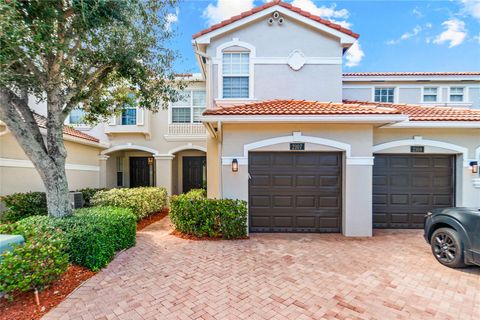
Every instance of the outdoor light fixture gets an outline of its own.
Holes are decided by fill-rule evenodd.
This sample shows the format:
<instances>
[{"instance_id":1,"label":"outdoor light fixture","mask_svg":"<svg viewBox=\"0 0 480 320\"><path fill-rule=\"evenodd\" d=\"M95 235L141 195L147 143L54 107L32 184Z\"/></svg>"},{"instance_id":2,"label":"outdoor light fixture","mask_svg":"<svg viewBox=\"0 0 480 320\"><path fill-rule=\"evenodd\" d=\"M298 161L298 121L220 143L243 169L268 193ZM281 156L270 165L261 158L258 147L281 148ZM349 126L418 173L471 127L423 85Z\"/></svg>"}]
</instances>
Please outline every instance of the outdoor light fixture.
<instances>
[{"instance_id":1,"label":"outdoor light fixture","mask_svg":"<svg viewBox=\"0 0 480 320\"><path fill-rule=\"evenodd\" d=\"M238 172L238 161L237 159L233 159L232 162L232 172Z\"/></svg>"},{"instance_id":2,"label":"outdoor light fixture","mask_svg":"<svg viewBox=\"0 0 480 320\"><path fill-rule=\"evenodd\" d=\"M478 161L471 161L470 164L470 168L473 174L474 173L478 173Z\"/></svg>"}]
</instances>

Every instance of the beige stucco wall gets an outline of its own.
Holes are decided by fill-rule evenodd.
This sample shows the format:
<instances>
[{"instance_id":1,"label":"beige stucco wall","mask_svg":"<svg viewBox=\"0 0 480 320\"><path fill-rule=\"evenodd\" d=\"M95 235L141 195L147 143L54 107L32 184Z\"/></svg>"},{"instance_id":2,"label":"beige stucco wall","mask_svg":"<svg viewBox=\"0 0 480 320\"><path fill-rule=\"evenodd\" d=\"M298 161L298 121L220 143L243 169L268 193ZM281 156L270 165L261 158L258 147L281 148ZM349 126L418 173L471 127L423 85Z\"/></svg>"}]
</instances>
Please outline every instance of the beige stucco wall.
<instances>
[{"instance_id":1,"label":"beige stucco wall","mask_svg":"<svg viewBox=\"0 0 480 320\"><path fill-rule=\"evenodd\" d=\"M248 159L244 153L244 145L268 139L293 136L294 131L296 136L292 141L304 141L317 138L324 139L325 144L320 144L316 142L306 142L304 151L338 151L343 153L344 162L343 175L344 179L343 188L343 234L350 236L371 236L372 232L372 167L371 163L373 136L373 126L368 124L222 124L223 139L221 155L224 160L221 172L219 177L212 175L208 179L218 179L220 183L220 193L223 198L236 198L248 201ZM289 142L281 142L254 148L249 151L289 151ZM239 162L239 172L231 172L231 158L237 158ZM217 148L214 143L208 143L209 150ZM209 180L209 186L216 182Z\"/></svg>"},{"instance_id":2,"label":"beige stucco wall","mask_svg":"<svg viewBox=\"0 0 480 320\"><path fill-rule=\"evenodd\" d=\"M425 154L452 154L456 155L456 206L480 206L480 189L473 188L472 179L479 178L478 174L473 174L467 164L473 160L479 161L477 153L480 147L480 129L461 129L457 128L453 129L408 129L378 128L374 130L374 145L378 145L401 140L410 140L417 136L416 145L425 145ZM403 145L378 151L378 153L410 153L410 144ZM436 142L452 144L452 146L438 147ZM466 154L461 153L463 147L465 148Z\"/></svg>"},{"instance_id":3,"label":"beige stucco wall","mask_svg":"<svg viewBox=\"0 0 480 320\"><path fill-rule=\"evenodd\" d=\"M7 133L0 136L0 196L17 192L40 191L44 190L43 183L39 175L19 145L11 134ZM101 152L102 148L94 146L86 145L69 141L65 141L65 145L67 150L66 167L66 171L70 190L74 190L87 187L99 187L99 169L98 154Z\"/></svg>"}]
</instances>

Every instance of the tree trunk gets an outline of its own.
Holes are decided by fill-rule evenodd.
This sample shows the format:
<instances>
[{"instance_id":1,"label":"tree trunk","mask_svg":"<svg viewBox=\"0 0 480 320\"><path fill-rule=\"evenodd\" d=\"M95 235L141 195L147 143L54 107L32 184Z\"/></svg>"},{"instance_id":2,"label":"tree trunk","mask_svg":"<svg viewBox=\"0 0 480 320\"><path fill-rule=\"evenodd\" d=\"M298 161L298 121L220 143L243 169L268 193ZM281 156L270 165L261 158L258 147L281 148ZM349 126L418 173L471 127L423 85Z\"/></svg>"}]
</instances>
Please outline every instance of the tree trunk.
<instances>
[{"instance_id":1,"label":"tree trunk","mask_svg":"<svg viewBox=\"0 0 480 320\"><path fill-rule=\"evenodd\" d=\"M65 165L56 165L55 169L51 169L43 170L42 179L44 183L46 194L48 212L50 216L55 217L61 217L72 213L72 209L69 197L69 191L67 178L66 176Z\"/></svg>"}]
</instances>

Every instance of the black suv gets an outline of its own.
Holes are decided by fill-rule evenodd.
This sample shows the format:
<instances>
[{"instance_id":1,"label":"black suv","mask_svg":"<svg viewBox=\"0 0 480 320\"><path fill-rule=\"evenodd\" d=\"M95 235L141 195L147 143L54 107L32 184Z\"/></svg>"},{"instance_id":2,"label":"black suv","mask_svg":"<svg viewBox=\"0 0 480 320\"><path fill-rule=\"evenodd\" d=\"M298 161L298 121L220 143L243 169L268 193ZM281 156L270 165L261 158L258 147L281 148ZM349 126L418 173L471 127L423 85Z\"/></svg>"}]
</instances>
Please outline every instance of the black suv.
<instances>
[{"instance_id":1,"label":"black suv","mask_svg":"<svg viewBox=\"0 0 480 320\"><path fill-rule=\"evenodd\" d=\"M457 268L473 264L480 265L480 208L446 208L444 209L435 209L427 213L425 219L424 236L426 240L431 246L433 254L440 263L448 267Z\"/></svg>"}]
</instances>

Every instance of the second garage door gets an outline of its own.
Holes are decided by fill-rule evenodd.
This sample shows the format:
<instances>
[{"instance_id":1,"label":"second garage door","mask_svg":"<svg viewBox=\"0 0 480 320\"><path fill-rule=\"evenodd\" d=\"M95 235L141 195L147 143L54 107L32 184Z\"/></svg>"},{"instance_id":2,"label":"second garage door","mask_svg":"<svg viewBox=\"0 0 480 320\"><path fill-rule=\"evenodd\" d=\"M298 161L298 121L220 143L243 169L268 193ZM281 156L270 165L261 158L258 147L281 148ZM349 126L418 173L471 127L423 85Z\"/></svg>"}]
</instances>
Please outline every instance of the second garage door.
<instances>
[{"instance_id":1,"label":"second garage door","mask_svg":"<svg viewBox=\"0 0 480 320\"><path fill-rule=\"evenodd\" d=\"M334 152L250 152L249 157L249 226L251 232L341 232L342 201L342 154Z\"/></svg>"},{"instance_id":2,"label":"second garage door","mask_svg":"<svg viewBox=\"0 0 480 320\"><path fill-rule=\"evenodd\" d=\"M373 169L373 227L378 228L423 228L424 215L433 208L454 206L454 193L455 185L454 176L455 160L453 155L408 155L376 154Z\"/></svg>"}]
</instances>

